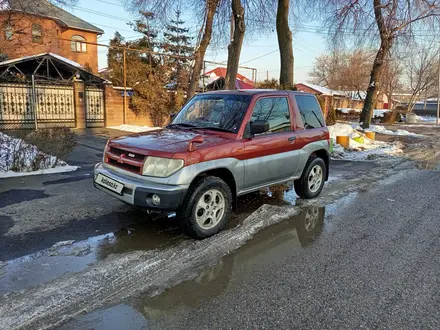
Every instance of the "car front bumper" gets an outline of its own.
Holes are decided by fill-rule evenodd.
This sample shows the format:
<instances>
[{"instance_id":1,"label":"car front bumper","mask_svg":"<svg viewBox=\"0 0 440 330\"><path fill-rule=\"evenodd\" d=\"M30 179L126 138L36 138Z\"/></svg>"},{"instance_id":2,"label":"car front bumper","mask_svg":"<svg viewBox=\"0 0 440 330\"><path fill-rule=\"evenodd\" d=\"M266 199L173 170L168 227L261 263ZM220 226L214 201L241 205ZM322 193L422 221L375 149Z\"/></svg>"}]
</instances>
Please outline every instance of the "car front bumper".
<instances>
[{"instance_id":1,"label":"car front bumper","mask_svg":"<svg viewBox=\"0 0 440 330\"><path fill-rule=\"evenodd\" d=\"M148 181L148 177L136 177L123 173L123 171L110 169L103 166L101 162L95 165L94 172L94 187L120 200L125 203L153 210L168 211L174 211L178 209L182 203L187 191L188 187L184 186L169 185ZM122 183L124 187L120 195L105 187L95 183L98 173ZM159 204L155 205L152 200L153 195L159 196L160 200Z\"/></svg>"}]
</instances>

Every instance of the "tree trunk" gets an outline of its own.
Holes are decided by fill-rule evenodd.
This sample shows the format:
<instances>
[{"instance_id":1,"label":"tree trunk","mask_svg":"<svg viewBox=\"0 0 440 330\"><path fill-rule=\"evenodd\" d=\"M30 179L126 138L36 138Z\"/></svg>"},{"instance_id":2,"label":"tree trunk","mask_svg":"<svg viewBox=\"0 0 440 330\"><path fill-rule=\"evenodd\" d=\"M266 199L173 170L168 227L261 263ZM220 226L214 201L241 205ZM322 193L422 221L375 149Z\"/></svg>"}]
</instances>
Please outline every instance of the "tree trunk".
<instances>
[{"instance_id":1,"label":"tree trunk","mask_svg":"<svg viewBox=\"0 0 440 330\"><path fill-rule=\"evenodd\" d=\"M278 4L276 20L276 25L277 33L280 55L281 68L280 75L280 84L283 89L293 89L293 77L294 61L292 41L292 34L289 27L289 8L290 0L278 0Z\"/></svg>"},{"instance_id":2,"label":"tree trunk","mask_svg":"<svg viewBox=\"0 0 440 330\"><path fill-rule=\"evenodd\" d=\"M241 0L232 0L232 11L234 22L234 29L231 42L228 47L228 53L227 70L225 82L225 89L231 90L235 89L236 78L238 70L240 55L242 47L245 31L244 9L241 3Z\"/></svg>"},{"instance_id":3,"label":"tree trunk","mask_svg":"<svg viewBox=\"0 0 440 330\"><path fill-rule=\"evenodd\" d=\"M187 94L187 100L194 96L198 86L200 78L200 73L202 69L205 54L211 40L213 24L215 13L220 0L207 0L206 2L207 10L203 35L199 45L196 50L194 54L194 65L191 76Z\"/></svg>"},{"instance_id":4,"label":"tree trunk","mask_svg":"<svg viewBox=\"0 0 440 330\"><path fill-rule=\"evenodd\" d=\"M391 49L393 39L387 30L382 12L382 7L381 0L374 0L374 11L376 23L380 34L381 44L374 60L373 66L370 77L370 81L360 118L361 127L365 129L370 127L371 120L373 113L373 103L375 99L380 81L383 66L385 57Z\"/></svg>"}]
</instances>

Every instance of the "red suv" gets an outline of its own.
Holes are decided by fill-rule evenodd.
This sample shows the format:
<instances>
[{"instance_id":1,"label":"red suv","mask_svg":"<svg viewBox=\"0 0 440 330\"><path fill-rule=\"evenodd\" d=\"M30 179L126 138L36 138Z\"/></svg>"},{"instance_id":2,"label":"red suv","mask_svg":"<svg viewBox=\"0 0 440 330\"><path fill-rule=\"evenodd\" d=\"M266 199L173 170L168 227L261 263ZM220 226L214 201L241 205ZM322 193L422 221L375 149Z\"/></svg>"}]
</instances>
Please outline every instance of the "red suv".
<instances>
[{"instance_id":1,"label":"red suv","mask_svg":"<svg viewBox=\"0 0 440 330\"><path fill-rule=\"evenodd\" d=\"M164 129L111 139L105 147L103 161L94 167L94 186L126 203L158 211L176 211L184 229L192 237L203 238L213 235L222 229L231 214L232 207L237 197L273 185L294 181L295 192L302 198L314 198L320 194L329 173L329 135L319 103L313 95L299 92L260 90L240 90L211 92L197 95L191 99Z\"/></svg>"}]
</instances>

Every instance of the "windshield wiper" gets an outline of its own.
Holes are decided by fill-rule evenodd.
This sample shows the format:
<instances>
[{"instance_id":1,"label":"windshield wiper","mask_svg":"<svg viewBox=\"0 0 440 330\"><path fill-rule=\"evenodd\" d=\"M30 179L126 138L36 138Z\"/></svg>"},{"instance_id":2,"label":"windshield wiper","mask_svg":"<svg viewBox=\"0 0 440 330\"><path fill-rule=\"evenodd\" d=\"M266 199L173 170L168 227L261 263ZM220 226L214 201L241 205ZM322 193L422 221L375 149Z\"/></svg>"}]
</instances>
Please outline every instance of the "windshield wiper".
<instances>
[{"instance_id":1,"label":"windshield wiper","mask_svg":"<svg viewBox=\"0 0 440 330\"><path fill-rule=\"evenodd\" d=\"M170 124L165 127L170 128L176 128L180 127L191 128L195 128L195 125L182 123L178 123L174 124Z\"/></svg>"},{"instance_id":2,"label":"windshield wiper","mask_svg":"<svg viewBox=\"0 0 440 330\"><path fill-rule=\"evenodd\" d=\"M200 126L198 127L192 127L195 129L203 129L219 131L221 132L234 133L233 131L226 129L218 127L206 126Z\"/></svg>"}]
</instances>

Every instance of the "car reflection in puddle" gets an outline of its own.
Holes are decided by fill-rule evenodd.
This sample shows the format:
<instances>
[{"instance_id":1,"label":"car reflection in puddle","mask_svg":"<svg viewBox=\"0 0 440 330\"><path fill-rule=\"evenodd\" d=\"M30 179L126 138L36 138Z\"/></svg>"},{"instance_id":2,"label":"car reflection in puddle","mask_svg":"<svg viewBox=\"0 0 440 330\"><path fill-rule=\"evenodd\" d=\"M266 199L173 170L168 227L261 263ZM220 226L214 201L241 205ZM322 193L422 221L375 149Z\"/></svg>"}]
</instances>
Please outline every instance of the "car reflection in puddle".
<instances>
[{"instance_id":1,"label":"car reflection in puddle","mask_svg":"<svg viewBox=\"0 0 440 330\"><path fill-rule=\"evenodd\" d=\"M290 254L296 249L301 249L310 246L321 234L324 228L325 208L312 206L304 209L300 214L287 220L269 227L256 234L255 237L234 253L223 258L216 266L206 269L193 280L183 282L159 295L152 298L147 297L136 300L132 305L144 315L149 322L157 323L158 328L170 326L177 318L182 317L192 309L202 306L207 301L219 295L226 290L231 280L243 271L251 273L259 265L272 262L276 258L281 258Z\"/></svg>"}]
</instances>

